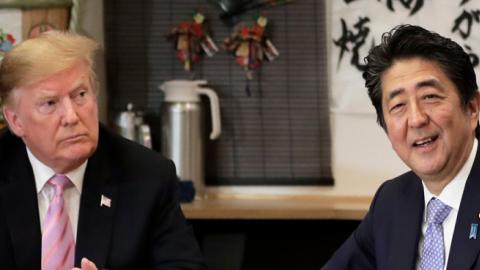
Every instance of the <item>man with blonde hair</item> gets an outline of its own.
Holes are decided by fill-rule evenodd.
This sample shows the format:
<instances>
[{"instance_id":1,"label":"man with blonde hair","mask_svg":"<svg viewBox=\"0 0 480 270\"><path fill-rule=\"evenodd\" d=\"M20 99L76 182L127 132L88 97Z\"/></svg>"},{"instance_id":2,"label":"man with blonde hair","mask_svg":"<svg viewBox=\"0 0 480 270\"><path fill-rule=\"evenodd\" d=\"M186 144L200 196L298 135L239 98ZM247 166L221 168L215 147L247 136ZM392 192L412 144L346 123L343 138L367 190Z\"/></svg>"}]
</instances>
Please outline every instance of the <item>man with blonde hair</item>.
<instances>
[{"instance_id":1,"label":"man with blonde hair","mask_svg":"<svg viewBox=\"0 0 480 270\"><path fill-rule=\"evenodd\" d=\"M0 247L0 259L3 269L71 269L75 266L87 269L205 269L204 263L192 231L186 223L175 195L176 179L175 168L172 162L145 148L111 133L99 124L96 94L96 83L92 57L98 46L94 41L80 35L55 31L51 31L21 43L7 54L0 65L0 96L4 104L3 113L9 127L0 132Z\"/></svg>"}]
</instances>

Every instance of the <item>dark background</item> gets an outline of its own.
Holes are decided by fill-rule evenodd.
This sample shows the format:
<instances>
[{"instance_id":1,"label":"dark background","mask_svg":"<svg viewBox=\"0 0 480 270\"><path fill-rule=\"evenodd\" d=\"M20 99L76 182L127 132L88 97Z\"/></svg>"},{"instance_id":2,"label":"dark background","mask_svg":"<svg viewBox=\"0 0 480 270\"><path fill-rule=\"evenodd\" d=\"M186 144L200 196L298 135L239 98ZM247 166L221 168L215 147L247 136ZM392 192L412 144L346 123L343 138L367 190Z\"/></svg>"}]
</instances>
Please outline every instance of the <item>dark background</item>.
<instances>
[{"instance_id":1,"label":"dark background","mask_svg":"<svg viewBox=\"0 0 480 270\"><path fill-rule=\"evenodd\" d=\"M347 238L358 225L360 221L330 220L297 220L291 221L281 220L190 220L193 226L210 270L264 270L268 269L283 270L319 270L335 251Z\"/></svg>"}]
</instances>

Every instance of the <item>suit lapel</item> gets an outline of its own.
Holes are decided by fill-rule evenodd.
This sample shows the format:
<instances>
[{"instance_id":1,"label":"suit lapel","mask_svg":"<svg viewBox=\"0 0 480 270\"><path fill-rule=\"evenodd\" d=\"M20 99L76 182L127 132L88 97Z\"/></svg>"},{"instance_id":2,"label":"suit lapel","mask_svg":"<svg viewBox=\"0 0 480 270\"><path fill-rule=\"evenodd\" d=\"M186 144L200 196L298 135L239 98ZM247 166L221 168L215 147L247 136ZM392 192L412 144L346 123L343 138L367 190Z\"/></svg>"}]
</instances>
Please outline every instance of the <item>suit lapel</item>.
<instances>
[{"instance_id":1,"label":"suit lapel","mask_svg":"<svg viewBox=\"0 0 480 270\"><path fill-rule=\"evenodd\" d=\"M402 192L402 197L397 201L398 205L398 211L393 212L397 215L394 219L395 224L392 224L392 252L389 253L389 265L388 269L414 269L418 252L418 244L421 232L422 221L424 206L423 188L420 179L412 173L413 178Z\"/></svg>"},{"instance_id":2,"label":"suit lapel","mask_svg":"<svg viewBox=\"0 0 480 270\"><path fill-rule=\"evenodd\" d=\"M480 235L477 235L477 239L469 239L471 224L480 224L479 214L480 212L480 165L479 154L480 146L479 146L472 169L466 183L459 210L456 223L449 256L448 269L470 269L472 265L477 259L480 248Z\"/></svg>"},{"instance_id":3,"label":"suit lapel","mask_svg":"<svg viewBox=\"0 0 480 270\"><path fill-rule=\"evenodd\" d=\"M41 262L41 232L38 208L37 195L33 173L30 163L29 163L25 148L18 150L16 156L12 157L12 164L11 168L5 168L13 172L8 175L9 181L2 196L7 221L10 232L15 260L18 269L38 269Z\"/></svg>"},{"instance_id":4,"label":"suit lapel","mask_svg":"<svg viewBox=\"0 0 480 270\"><path fill-rule=\"evenodd\" d=\"M113 220L117 199L116 194L117 187L111 182L111 172L107 169L109 168L106 154L101 149L97 149L96 153L89 159L85 175L80 205L76 250L75 260L75 264L79 266L81 258L86 257L95 263L99 269L104 268L106 264L110 247L112 226L113 226ZM111 206L101 205L101 201L102 195L111 200Z\"/></svg>"}]
</instances>

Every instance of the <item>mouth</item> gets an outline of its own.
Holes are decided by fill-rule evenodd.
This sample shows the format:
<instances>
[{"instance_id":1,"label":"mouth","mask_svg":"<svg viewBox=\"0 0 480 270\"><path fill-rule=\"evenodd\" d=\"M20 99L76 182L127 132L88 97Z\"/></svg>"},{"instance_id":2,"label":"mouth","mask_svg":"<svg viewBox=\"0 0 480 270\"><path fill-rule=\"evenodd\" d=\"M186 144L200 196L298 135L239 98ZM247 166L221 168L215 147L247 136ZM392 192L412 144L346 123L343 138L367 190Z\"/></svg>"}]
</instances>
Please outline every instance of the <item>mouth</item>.
<instances>
[{"instance_id":1,"label":"mouth","mask_svg":"<svg viewBox=\"0 0 480 270\"><path fill-rule=\"evenodd\" d=\"M432 144L437 140L439 136L438 135L434 135L429 137L423 138L419 140L413 141L415 142L411 145L416 148L426 147Z\"/></svg>"},{"instance_id":2,"label":"mouth","mask_svg":"<svg viewBox=\"0 0 480 270\"><path fill-rule=\"evenodd\" d=\"M86 138L86 134L79 134L71 136L70 136L64 139L63 141L66 142L76 142L83 139L85 136Z\"/></svg>"}]
</instances>

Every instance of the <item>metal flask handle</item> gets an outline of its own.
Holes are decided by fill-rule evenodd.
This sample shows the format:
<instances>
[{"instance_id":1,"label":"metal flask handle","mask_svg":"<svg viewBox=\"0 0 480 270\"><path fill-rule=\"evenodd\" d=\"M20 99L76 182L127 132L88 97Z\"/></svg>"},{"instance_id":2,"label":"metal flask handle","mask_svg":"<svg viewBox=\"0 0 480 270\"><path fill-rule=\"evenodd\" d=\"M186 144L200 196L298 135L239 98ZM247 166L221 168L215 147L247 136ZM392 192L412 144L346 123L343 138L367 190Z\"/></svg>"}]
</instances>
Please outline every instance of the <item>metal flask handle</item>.
<instances>
[{"instance_id":1,"label":"metal flask handle","mask_svg":"<svg viewBox=\"0 0 480 270\"><path fill-rule=\"evenodd\" d=\"M209 137L212 141L213 140L219 137L221 133L221 124L220 115L219 100L218 96L215 91L209 88L204 88L198 87L197 90L199 94L202 94L207 96L209 100L211 112L212 130Z\"/></svg>"}]
</instances>

